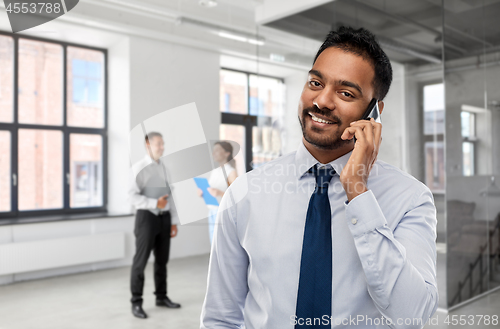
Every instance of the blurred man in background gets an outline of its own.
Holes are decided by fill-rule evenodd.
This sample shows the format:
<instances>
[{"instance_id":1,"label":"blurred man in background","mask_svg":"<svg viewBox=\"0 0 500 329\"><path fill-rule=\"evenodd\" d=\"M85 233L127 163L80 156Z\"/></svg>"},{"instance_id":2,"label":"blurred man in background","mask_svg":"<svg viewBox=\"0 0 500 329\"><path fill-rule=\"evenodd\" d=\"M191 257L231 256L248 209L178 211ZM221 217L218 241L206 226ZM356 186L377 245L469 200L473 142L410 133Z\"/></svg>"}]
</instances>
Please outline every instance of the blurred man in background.
<instances>
[{"instance_id":1,"label":"blurred man in background","mask_svg":"<svg viewBox=\"0 0 500 329\"><path fill-rule=\"evenodd\" d=\"M154 273L156 305L171 308L180 308L180 304L172 302L167 295L167 270L166 266L169 258L170 244L170 238L177 236L177 226L178 220L173 203L165 169L160 160L164 150L164 142L161 134L157 132L151 132L145 136L145 145L148 154L140 161L134 165L132 172L137 174L132 174L129 194L130 202L137 210L136 214L134 234L136 238L136 251L133 261L131 274L132 312L135 317L146 319L147 315L142 306L143 301L142 297L144 284L144 271L152 250L155 256Z\"/></svg>"}]
</instances>

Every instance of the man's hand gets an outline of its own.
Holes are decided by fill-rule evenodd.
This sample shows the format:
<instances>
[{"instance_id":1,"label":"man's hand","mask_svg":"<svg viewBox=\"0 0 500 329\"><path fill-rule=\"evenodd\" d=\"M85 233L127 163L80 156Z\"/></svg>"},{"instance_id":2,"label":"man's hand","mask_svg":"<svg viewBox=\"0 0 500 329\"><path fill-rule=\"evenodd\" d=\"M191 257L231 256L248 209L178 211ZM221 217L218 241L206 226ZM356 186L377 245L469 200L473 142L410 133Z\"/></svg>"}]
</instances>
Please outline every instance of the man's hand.
<instances>
[{"instance_id":1,"label":"man's hand","mask_svg":"<svg viewBox=\"0 0 500 329\"><path fill-rule=\"evenodd\" d=\"M171 231L170 235L172 238L176 236L178 232L177 225L171 225Z\"/></svg>"},{"instance_id":2,"label":"man's hand","mask_svg":"<svg viewBox=\"0 0 500 329\"><path fill-rule=\"evenodd\" d=\"M368 190L367 186L367 182L369 174L373 165L376 160L381 142L381 135L382 125L373 119L367 120L360 120L351 123L351 126L345 129L341 137L344 141L356 137L357 140L355 144L354 149L346 165L343 169L340 175L340 179L349 201Z\"/></svg>"},{"instance_id":3,"label":"man's hand","mask_svg":"<svg viewBox=\"0 0 500 329\"><path fill-rule=\"evenodd\" d=\"M164 209L168 202L167 200L168 194L167 194L158 198L157 204L157 208L160 209Z\"/></svg>"}]
</instances>

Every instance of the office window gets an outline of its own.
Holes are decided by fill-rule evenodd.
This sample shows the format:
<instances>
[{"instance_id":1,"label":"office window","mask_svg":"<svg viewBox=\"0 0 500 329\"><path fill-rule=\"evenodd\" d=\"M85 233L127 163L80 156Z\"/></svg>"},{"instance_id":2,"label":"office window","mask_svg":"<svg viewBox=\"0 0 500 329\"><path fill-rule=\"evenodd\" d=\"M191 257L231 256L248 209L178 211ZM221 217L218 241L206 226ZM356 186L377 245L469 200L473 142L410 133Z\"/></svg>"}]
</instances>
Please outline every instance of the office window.
<instances>
[{"instance_id":1,"label":"office window","mask_svg":"<svg viewBox=\"0 0 500 329\"><path fill-rule=\"evenodd\" d=\"M25 39L19 39L19 51L18 56L19 62L18 77L19 81L18 90L18 122L28 124L53 125L62 125L63 119L63 47L58 44L36 41Z\"/></svg>"},{"instance_id":2,"label":"office window","mask_svg":"<svg viewBox=\"0 0 500 329\"><path fill-rule=\"evenodd\" d=\"M106 50L68 44L2 32L0 39L0 218L93 212L106 211L106 115L105 111L106 97Z\"/></svg>"},{"instance_id":3,"label":"office window","mask_svg":"<svg viewBox=\"0 0 500 329\"><path fill-rule=\"evenodd\" d=\"M475 114L467 111L462 111L461 114L461 127L462 137L465 138L474 138L475 136Z\"/></svg>"},{"instance_id":4,"label":"office window","mask_svg":"<svg viewBox=\"0 0 500 329\"><path fill-rule=\"evenodd\" d=\"M84 60L72 59L73 97L73 103L81 103L94 104L99 102L100 96L100 90L102 75L101 64L96 62L86 61Z\"/></svg>"},{"instance_id":5,"label":"office window","mask_svg":"<svg viewBox=\"0 0 500 329\"><path fill-rule=\"evenodd\" d=\"M8 36L0 35L0 122L13 122L13 90L14 68L14 45L13 38Z\"/></svg>"},{"instance_id":6,"label":"office window","mask_svg":"<svg viewBox=\"0 0 500 329\"><path fill-rule=\"evenodd\" d=\"M27 129L18 129L18 188L19 210L61 209L63 206L63 133L59 130Z\"/></svg>"},{"instance_id":7,"label":"office window","mask_svg":"<svg viewBox=\"0 0 500 329\"><path fill-rule=\"evenodd\" d=\"M222 124L220 130L220 138L245 144L240 144L241 149L235 160L240 174L257 167L281 155L281 131L279 123L283 115L284 103L284 84L282 79L257 75L244 72L222 69L220 73L220 83Z\"/></svg>"},{"instance_id":8,"label":"office window","mask_svg":"<svg viewBox=\"0 0 500 329\"><path fill-rule=\"evenodd\" d=\"M226 112L230 112L230 103L231 97L230 99L230 94L226 93L224 95L224 111Z\"/></svg>"},{"instance_id":9,"label":"office window","mask_svg":"<svg viewBox=\"0 0 500 329\"><path fill-rule=\"evenodd\" d=\"M249 77L250 85L250 101L251 101L249 113L252 115L276 117L282 115L284 94L283 81L279 79L260 76L251 74Z\"/></svg>"},{"instance_id":10,"label":"office window","mask_svg":"<svg viewBox=\"0 0 500 329\"><path fill-rule=\"evenodd\" d=\"M257 115L261 114L263 107L264 109L264 104L262 100L255 96L250 96L249 99L249 113L252 115Z\"/></svg>"},{"instance_id":11,"label":"office window","mask_svg":"<svg viewBox=\"0 0 500 329\"><path fill-rule=\"evenodd\" d=\"M428 85L424 86L424 135L436 135L444 133L444 84L441 83L437 84Z\"/></svg>"},{"instance_id":12,"label":"office window","mask_svg":"<svg viewBox=\"0 0 500 329\"><path fill-rule=\"evenodd\" d=\"M94 206L102 206L102 136L90 134L70 134L70 179L72 188L70 194L70 207L74 208Z\"/></svg>"},{"instance_id":13,"label":"office window","mask_svg":"<svg viewBox=\"0 0 500 329\"><path fill-rule=\"evenodd\" d=\"M428 187L434 192L444 193L445 180L444 155L444 146L443 142L436 142L433 141L425 143L425 167L426 171L425 182Z\"/></svg>"},{"instance_id":14,"label":"office window","mask_svg":"<svg viewBox=\"0 0 500 329\"><path fill-rule=\"evenodd\" d=\"M423 124L424 140L425 170L425 184L435 193L444 193L445 183L444 150L444 108L445 104L444 99L444 84L440 83L423 86L423 96L424 126Z\"/></svg>"},{"instance_id":15,"label":"office window","mask_svg":"<svg viewBox=\"0 0 500 329\"><path fill-rule=\"evenodd\" d=\"M248 112L247 98L248 88L248 78L245 73L226 70L220 70L220 93L221 97L220 104L225 104L221 109L222 112L232 113L247 114Z\"/></svg>"},{"instance_id":16,"label":"office window","mask_svg":"<svg viewBox=\"0 0 500 329\"><path fill-rule=\"evenodd\" d=\"M91 127L102 128L104 125L104 99L103 95L104 89L104 52L74 47L67 47L67 67L68 65L67 76L68 100L67 104L68 126Z\"/></svg>"},{"instance_id":17,"label":"office window","mask_svg":"<svg viewBox=\"0 0 500 329\"><path fill-rule=\"evenodd\" d=\"M475 129L475 124L476 114L471 112L465 111L461 111L461 120L462 144L462 166L463 176L475 176L475 146L477 141Z\"/></svg>"},{"instance_id":18,"label":"office window","mask_svg":"<svg viewBox=\"0 0 500 329\"><path fill-rule=\"evenodd\" d=\"M465 141L462 143L463 161L463 167L462 165L463 172L463 176L473 176L475 171L474 158L474 144L471 142Z\"/></svg>"},{"instance_id":19,"label":"office window","mask_svg":"<svg viewBox=\"0 0 500 329\"><path fill-rule=\"evenodd\" d=\"M11 210L11 175L10 171L11 163L10 149L11 143L11 137L9 131L0 131L0 212L7 212Z\"/></svg>"}]
</instances>

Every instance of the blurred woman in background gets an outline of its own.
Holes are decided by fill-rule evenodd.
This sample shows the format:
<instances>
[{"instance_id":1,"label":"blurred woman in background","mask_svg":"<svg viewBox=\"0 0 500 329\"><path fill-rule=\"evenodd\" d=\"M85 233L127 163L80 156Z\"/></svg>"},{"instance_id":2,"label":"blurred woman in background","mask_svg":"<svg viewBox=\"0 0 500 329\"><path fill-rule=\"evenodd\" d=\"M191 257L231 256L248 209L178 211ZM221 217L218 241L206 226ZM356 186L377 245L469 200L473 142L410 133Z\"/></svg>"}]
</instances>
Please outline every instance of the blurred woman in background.
<instances>
[{"instance_id":1,"label":"blurred woman in background","mask_svg":"<svg viewBox=\"0 0 500 329\"><path fill-rule=\"evenodd\" d=\"M208 192L218 200L219 204L226 190L234 181L237 177L237 172L234 158L233 157L233 146L228 142L224 141L220 141L215 143L213 150L213 160L218 163L220 166L212 171L208 180L209 185ZM214 205L208 205L209 211L208 219L209 225L209 234L210 242L212 245L215 224L217 213L219 207ZM203 194L203 193L200 188L198 192L200 198Z\"/></svg>"}]
</instances>

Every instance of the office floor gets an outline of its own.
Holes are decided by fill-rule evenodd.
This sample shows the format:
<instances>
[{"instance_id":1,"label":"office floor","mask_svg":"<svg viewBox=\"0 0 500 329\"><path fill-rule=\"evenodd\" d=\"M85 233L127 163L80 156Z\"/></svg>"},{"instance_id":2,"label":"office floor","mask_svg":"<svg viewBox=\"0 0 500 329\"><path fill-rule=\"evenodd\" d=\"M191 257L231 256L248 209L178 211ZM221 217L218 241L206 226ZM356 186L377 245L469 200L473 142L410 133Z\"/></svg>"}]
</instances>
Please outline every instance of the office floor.
<instances>
[{"instance_id":1,"label":"office floor","mask_svg":"<svg viewBox=\"0 0 500 329\"><path fill-rule=\"evenodd\" d=\"M199 328L199 317L206 286L206 277L208 262L208 255L172 260L169 265L169 295L173 300L182 304L182 309L157 308L154 304L152 269L151 263L147 267L146 276L144 309L150 317L144 320L134 318L130 312L129 295L129 267L19 283L0 287L0 329L107 329L111 328L128 329L191 329ZM444 323L447 313L437 312L434 316L435 321L425 327L438 329L453 327L482 329L498 327L500 325L477 325L478 315L500 315L500 290L481 299L460 308L450 313L450 320L452 315L476 315L475 324L467 326L448 326Z\"/></svg>"}]
</instances>

